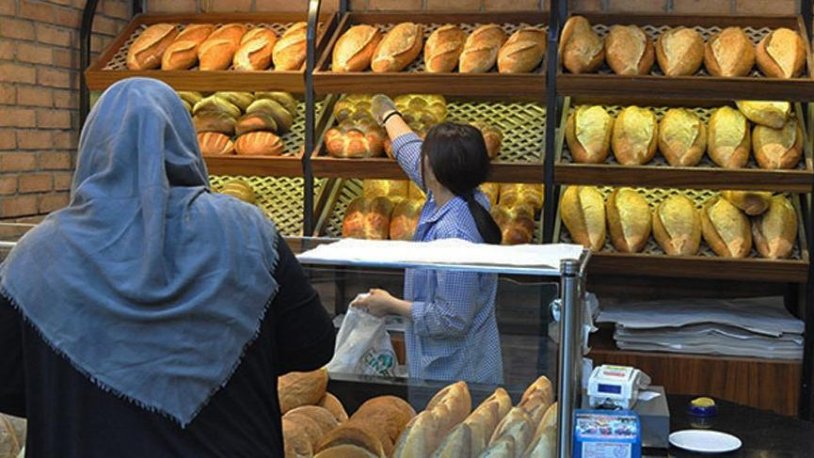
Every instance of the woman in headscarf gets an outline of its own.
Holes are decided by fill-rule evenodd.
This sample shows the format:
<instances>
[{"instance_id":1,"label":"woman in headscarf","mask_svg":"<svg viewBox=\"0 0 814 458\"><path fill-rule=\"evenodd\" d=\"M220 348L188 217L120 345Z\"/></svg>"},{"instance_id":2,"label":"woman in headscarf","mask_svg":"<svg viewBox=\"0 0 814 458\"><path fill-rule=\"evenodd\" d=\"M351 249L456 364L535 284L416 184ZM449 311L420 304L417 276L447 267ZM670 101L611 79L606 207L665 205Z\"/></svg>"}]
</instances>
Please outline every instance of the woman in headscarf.
<instances>
[{"instance_id":1,"label":"woman in headscarf","mask_svg":"<svg viewBox=\"0 0 814 458\"><path fill-rule=\"evenodd\" d=\"M335 336L331 321L289 248L260 210L231 197L211 192L191 119L171 87L154 80L134 78L111 85L90 113L80 138L78 162L68 207L52 214L22 238L0 268L0 411L29 418L27 452L29 457L253 457L282 456L282 437L276 378L285 372L315 370L331 360Z\"/></svg>"}]
</instances>

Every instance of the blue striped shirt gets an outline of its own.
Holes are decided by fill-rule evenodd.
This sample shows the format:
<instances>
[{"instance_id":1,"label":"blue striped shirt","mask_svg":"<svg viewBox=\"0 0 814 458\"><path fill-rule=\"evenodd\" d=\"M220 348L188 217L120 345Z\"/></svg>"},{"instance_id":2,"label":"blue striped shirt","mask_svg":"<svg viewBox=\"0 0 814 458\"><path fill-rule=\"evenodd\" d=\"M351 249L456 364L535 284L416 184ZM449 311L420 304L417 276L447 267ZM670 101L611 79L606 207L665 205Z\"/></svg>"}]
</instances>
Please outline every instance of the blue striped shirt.
<instances>
[{"instance_id":1,"label":"blue striped shirt","mask_svg":"<svg viewBox=\"0 0 814 458\"><path fill-rule=\"evenodd\" d=\"M405 338L410 377L431 380L464 381L499 384L503 382L502 354L495 312L495 301L497 286L497 275L445 270L409 269L405 273L404 299L412 302L411 318L408 322ZM428 193L428 199L420 215L414 241L425 241L449 238L458 238L478 243L484 243L464 198L454 197L438 209L431 193ZM410 178L423 188L420 155L422 140L412 132L398 137L393 142L393 150L400 165ZM476 198L485 208L489 208L488 198L478 191Z\"/></svg>"}]
</instances>

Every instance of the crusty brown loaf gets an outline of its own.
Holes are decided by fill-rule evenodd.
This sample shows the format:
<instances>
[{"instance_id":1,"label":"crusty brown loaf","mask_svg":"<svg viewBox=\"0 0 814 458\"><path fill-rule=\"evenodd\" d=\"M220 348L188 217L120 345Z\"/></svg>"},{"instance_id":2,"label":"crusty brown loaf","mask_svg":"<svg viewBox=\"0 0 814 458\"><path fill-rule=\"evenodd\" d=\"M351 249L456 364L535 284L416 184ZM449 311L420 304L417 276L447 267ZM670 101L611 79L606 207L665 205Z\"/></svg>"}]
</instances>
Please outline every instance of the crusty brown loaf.
<instances>
[{"instance_id":1,"label":"crusty brown loaf","mask_svg":"<svg viewBox=\"0 0 814 458\"><path fill-rule=\"evenodd\" d=\"M297 407L305 405L315 405L325 396L328 379L328 374L326 368L322 368L317 370L308 372L291 372L278 378L278 395L281 413L285 413Z\"/></svg>"},{"instance_id":2,"label":"crusty brown loaf","mask_svg":"<svg viewBox=\"0 0 814 458\"><path fill-rule=\"evenodd\" d=\"M393 240L413 240L417 226L419 217L424 204L424 200L406 199L398 203L394 208L390 222L389 238Z\"/></svg>"},{"instance_id":3,"label":"crusty brown loaf","mask_svg":"<svg viewBox=\"0 0 814 458\"><path fill-rule=\"evenodd\" d=\"M796 117L791 117L781 129L775 129L757 124L752 131L752 144L755 160L762 169L791 169L796 167L802 156L803 142L803 134L801 126Z\"/></svg>"},{"instance_id":4,"label":"crusty brown loaf","mask_svg":"<svg viewBox=\"0 0 814 458\"><path fill-rule=\"evenodd\" d=\"M423 29L422 25L409 22L405 22L397 25L387 32L378 44L374 52L371 62L371 68L373 72L399 72L408 66L417 58L421 51L423 44Z\"/></svg>"},{"instance_id":5,"label":"crusty brown loaf","mask_svg":"<svg viewBox=\"0 0 814 458\"><path fill-rule=\"evenodd\" d=\"M748 162L751 143L751 138L748 121L740 112L728 106L724 106L713 111L708 124L708 138L707 153L712 160L721 167L728 168L743 168Z\"/></svg>"},{"instance_id":6,"label":"crusty brown loaf","mask_svg":"<svg viewBox=\"0 0 814 458\"><path fill-rule=\"evenodd\" d=\"M306 405L295 408L286 413L284 417L289 418L294 418L298 416L306 416L316 424L320 430L319 439L320 439L339 425L339 423L330 411L322 407L310 405Z\"/></svg>"},{"instance_id":7,"label":"crusty brown loaf","mask_svg":"<svg viewBox=\"0 0 814 458\"><path fill-rule=\"evenodd\" d=\"M440 430L441 415L437 415L429 410L424 410L417 415L406 427L395 446L393 458L409 458L430 457L439 445L446 432Z\"/></svg>"},{"instance_id":8,"label":"crusty brown loaf","mask_svg":"<svg viewBox=\"0 0 814 458\"><path fill-rule=\"evenodd\" d=\"M384 149L384 139L386 135L380 126L372 120L346 121L337 126L326 131L324 138L327 152L333 157L346 158L358 158L382 156Z\"/></svg>"},{"instance_id":9,"label":"crusty brown loaf","mask_svg":"<svg viewBox=\"0 0 814 458\"><path fill-rule=\"evenodd\" d=\"M228 136L232 136L235 132L236 123L234 118L225 113L217 111L204 111L197 114L193 118L193 123L197 132L219 132Z\"/></svg>"},{"instance_id":10,"label":"crusty brown loaf","mask_svg":"<svg viewBox=\"0 0 814 458\"><path fill-rule=\"evenodd\" d=\"M272 53L272 59L275 70L289 71L300 69L305 61L306 57L306 47L307 23L303 22L297 22L288 28L286 31L274 45Z\"/></svg>"},{"instance_id":11,"label":"crusty brown loaf","mask_svg":"<svg viewBox=\"0 0 814 458\"><path fill-rule=\"evenodd\" d=\"M162 70L182 70L191 68L197 63L198 59L197 51L200 44L204 42L214 29L214 25L210 24L191 24L178 34L172 44L167 48L162 56L161 65Z\"/></svg>"},{"instance_id":12,"label":"crusty brown loaf","mask_svg":"<svg viewBox=\"0 0 814 458\"><path fill-rule=\"evenodd\" d=\"M360 446L351 444L339 444L323 450L316 454L313 458L379 458L379 456Z\"/></svg>"},{"instance_id":13,"label":"crusty brown loaf","mask_svg":"<svg viewBox=\"0 0 814 458\"><path fill-rule=\"evenodd\" d=\"M778 28L767 35L760 41L756 49L756 62L760 70L767 76L777 78L794 78L799 76L805 66L806 56L804 41L797 32L787 28Z\"/></svg>"},{"instance_id":14,"label":"crusty brown loaf","mask_svg":"<svg viewBox=\"0 0 814 458\"><path fill-rule=\"evenodd\" d=\"M126 63L129 70L145 70L154 69L160 67L165 50L172 44L178 33L176 24L165 23L161 23L150 26L142 32L136 40L131 44L127 54Z\"/></svg>"},{"instance_id":15,"label":"crusty brown loaf","mask_svg":"<svg viewBox=\"0 0 814 458\"><path fill-rule=\"evenodd\" d=\"M547 43L547 35L542 29L531 27L523 27L514 32L499 50L497 63L499 73L526 73L530 72L538 67L542 61L546 51Z\"/></svg>"},{"instance_id":16,"label":"crusty brown loaf","mask_svg":"<svg viewBox=\"0 0 814 458\"><path fill-rule=\"evenodd\" d=\"M535 429L531 419L521 407L514 407L509 412L501 421L496 428L489 443L493 444L506 436L512 437L515 448L520 451L524 451L532 440Z\"/></svg>"},{"instance_id":17,"label":"crusty brown loaf","mask_svg":"<svg viewBox=\"0 0 814 458\"><path fill-rule=\"evenodd\" d=\"M611 145L614 156L621 165L641 165L650 162L655 154L658 142L658 124L655 114L648 109L635 106L628 106L618 114L613 126L611 141Z\"/></svg>"},{"instance_id":18,"label":"crusty brown loaf","mask_svg":"<svg viewBox=\"0 0 814 458\"><path fill-rule=\"evenodd\" d=\"M696 165L700 162L707 147L707 130L703 121L693 112L684 108L671 108L665 114L659 123L658 132L658 144L659 150L671 166L678 167L687 167Z\"/></svg>"},{"instance_id":19,"label":"crusty brown loaf","mask_svg":"<svg viewBox=\"0 0 814 458\"><path fill-rule=\"evenodd\" d=\"M511 207L523 205L531 207L533 211L540 211L543 205L544 193L543 185L520 183L501 183L499 190L500 197L499 204L506 207Z\"/></svg>"},{"instance_id":20,"label":"crusty brown loaf","mask_svg":"<svg viewBox=\"0 0 814 458\"><path fill-rule=\"evenodd\" d=\"M499 51L507 39L507 35L499 25L495 24L487 24L478 27L468 36L465 42L463 50L459 58L459 71L462 73L481 73L488 72L496 63Z\"/></svg>"},{"instance_id":21,"label":"crusty brown loaf","mask_svg":"<svg viewBox=\"0 0 814 458\"><path fill-rule=\"evenodd\" d=\"M313 430L309 432L307 420L287 418L282 418L282 430L285 447L285 458L296 458L300 456L310 456L314 453L313 436Z\"/></svg>"},{"instance_id":22,"label":"crusty brown loaf","mask_svg":"<svg viewBox=\"0 0 814 458\"><path fill-rule=\"evenodd\" d=\"M582 16L573 16L564 23L558 52L562 61L563 66L571 73L589 73L597 71L604 61L605 53L603 41L592 29L590 22Z\"/></svg>"},{"instance_id":23,"label":"crusty brown loaf","mask_svg":"<svg viewBox=\"0 0 814 458\"><path fill-rule=\"evenodd\" d=\"M605 40L605 58L608 64L615 73L621 75L642 75L649 74L655 59L654 47L652 41L642 29L634 25L612 25Z\"/></svg>"},{"instance_id":24,"label":"crusty brown loaf","mask_svg":"<svg viewBox=\"0 0 814 458\"><path fill-rule=\"evenodd\" d=\"M740 27L727 27L718 34L714 35L705 45L704 63L707 70L712 76L735 77L748 76L755 62L755 47L753 43Z\"/></svg>"},{"instance_id":25,"label":"crusty brown loaf","mask_svg":"<svg viewBox=\"0 0 814 458\"><path fill-rule=\"evenodd\" d=\"M467 383L460 381L449 385L439 391L431 398L424 410L432 410L438 406L444 406L446 409L445 415L441 419L442 428L447 432L455 425L461 422L468 416L471 411L472 406L471 397Z\"/></svg>"},{"instance_id":26,"label":"crusty brown loaf","mask_svg":"<svg viewBox=\"0 0 814 458\"><path fill-rule=\"evenodd\" d=\"M225 155L234 154L234 145L229 136L218 132L204 132L196 134L202 155Z\"/></svg>"},{"instance_id":27,"label":"crusty brown loaf","mask_svg":"<svg viewBox=\"0 0 814 458\"><path fill-rule=\"evenodd\" d=\"M567 119L565 135L568 147L574 161L578 163L603 163L607 158L610 148L614 119L603 107L598 105L593 106L583 105L570 113Z\"/></svg>"},{"instance_id":28,"label":"crusty brown loaf","mask_svg":"<svg viewBox=\"0 0 814 458\"><path fill-rule=\"evenodd\" d=\"M791 105L788 101L742 101L735 101L739 111L750 121L757 124L777 129L782 128L786 123L792 112Z\"/></svg>"},{"instance_id":29,"label":"crusty brown loaf","mask_svg":"<svg viewBox=\"0 0 814 458\"><path fill-rule=\"evenodd\" d=\"M482 120L475 120L469 124L478 129L482 134L488 155L490 159L494 159L500 154L503 138L503 134L501 130L493 125Z\"/></svg>"},{"instance_id":30,"label":"crusty brown loaf","mask_svg":"<svg viewBox=\"0 0 814 458\"><path fill-rule=\"evenodd\" d=\"M356 198L348 205L342 225L342 236L354 238L382 240L387 239L389 233L390 219L393 208L393 204L388 198L380 196L375 198L369 199L362 197Z\"/></svg>"},{"instance_id":31,"label":"crusty brown loaf","mask_svg":"<svg viewBox=\"0 0 814 458\"><path fill-rule=\"evenodd\" d=\"M681 194L675 194L662 201L653 212L652 228L654 237L666 254L671 255L696 255L700 246L701 236L701 223L699 214L694 205L687 197Z\"/></svg>"},{"instance_id":32,"label":"crusty brown loaf","mask_svg":"<svg viewBox=\"0 0 814 458\"><path fill-rule=\"evenodd\" d=\"M198 51L199 68L203 71L222 70L226 70L231 66L234 55L240 45L240 41L247 30L243 24L235 23L231 23L222 26L211 33L205 41L199 46Z\"/></svg>"},{"instance_id":33,"label":"crusty brown loaf","mask_svg":"<svg viewBox=\"0 0 814 458\"><path fill-rule=\"evenodd\" d=\"M256 27L245 34L241 40L240 45L233 58L233 69L241 71L254 71L267 69L271 64L273 48L277 41L277 37L273 30L260 27Z\"/></svg>"},{"instance_id":34,"label":"crusty brown loaf","mask_svg":"<svg viewBox=\"0 0 814 458\"><path fill-rule=\"evenodd\" d=\"M330 393L326 392L325 396L319 401L317 405L323 407L327 410L332 413L338 422L342 423L348 420L348 416L343 405L340 400Z\"/></svg>"},{"instance_id":35,"label":"crusty brown loaf","mask_svg":"<svg viewBox=\"0 0 814 458\"><path fill-rule=\"evenodd\" d=\"M315 449L317 453L344 445L352 445L368 451L380 458L386 456L380 440L370 431L357 425L343 424L331 431L321 439Z\"/></svg>"},{"instance_id":36,"label":"crusty brown loaf","mask_svg":"<svg viewBox=\"0 0 814 458\"><path fill-rule=\"evenodd\" d=\"M380 396L370 399L362 404L350 418L349 422L366 422L384 430L393 443L397 439L406 426L416 415L415 410L405 401L395 396Z\"/></svg>"},{"instance_id":37,"label":"crusty brown loaf","mask_svg":"<svg viewBox=\"0 0 814 458\"><path fill-rule=\"evenodd\" d=\"M369 199L381 196L389 198L393 203L397 203L407 199L408 187L408 180L368 179L363 181L363 190L362 195Z\"/></svg>"},{"instance_id":38,"label":"crusty brown loaf","mask_svg":"<svg viewBox=\"0 0 814 458\"><path fill-rule=\"evenodd\" d=\"M235 150L238 155L267 156L278 156L282 154L284 150L284 145L281 138L272 132L264 131L253 131L245 134L238 137L235 142Z\"/></svg>"},{"instance_id":39,"label":"crusty brown loaf","mask_svg":"<svg viewBox=\"0 0 814 458\"><path fill-rule=\"evenodd\" d=\"M656 57L660 68L667 77L694 75L700 68L703 62L705 49L703 37L693 29L680 26L669 30L659 35L655 47Z\"/></svg>"},{"instance_id":40,"label":"crusty brown loaf","mask_svg":"<svg viewBox=\"0 0 814 458\"><path fill-rule=\"evenodd\" d=\"M775 259L789 258L794 248L798 233L798 224L796 210L786 197L779 195L771 198L770 207L766 213L752 220L752 234L756 249L764 258Z\"/></svg>"},{"instance_id":41,"label":"crusty brown loaf","mask_svg":"<svg viewBox=\"0 0 814 458\"><path fill-rule=\"evenodd\" d=\"M609 231L612 243L618 252L635 253L642 251L650 238L651 230L651 214L649 205L646 199L634 189L624 187L615 189L609 196L606 207Z\"/></svg>"},{"instance_id":42,"label":"crusty brown loaf","mask_svg":"<svg viewBox=\"0 0 814 458\"><path fill-rule=\"evenodd\" d=\"M333 51L332 71L337 72L357 72L366 70L370 65L374 53L382 37L379 29L375 26L361 24L349 28L337 41Z\"/></svg>"},{"instance_id":43,"label":"crusty brown loaf","mask_svg":"<svg viewBox=\"0 0 814 458\"><path fill-rule=\"evenodd\" d=\"M509 207L499 205L492 208L492 215L494 219L501 231L502 237L502 244L507 245L526 244L532 242L535 227L534 218L534 210L529 206L521 204Z\"/></svg>"},{"instance_id":44,"label":"crusty brown loaf","mask_svg":"<svg viewBox=\"0 0 814 458\"><path fill-rule=\"evenodd\" d=\"M595 187L585 186L568 186L562 196L560 206L561 217L573 240L594 251L599 251L604 247L606 235L606 219L605 204L603 196Z\"/></svg>"},{"instance_id":45,"label":"crusty brown loaf","mask_svg":"<svg viewBox=\"0 0 814 458\"><path fill-rule=\"evenodd\" d=\"M746 191L734 191L728 190L721 192L721 196L750 216L756 216L766 212L771 204L772 192Z\"/></svg>"},{"instance_id":46,"label":"crusty brown loaf","mask_svg":"<svg viewBox=\"0 0 814 458\"><path fill-rule=\"evenodd\" d=\"M715 195L704 206L701 211L702 234L707 243L717 255L723 257L742 258L748 256L751 250L752 242L749 220L740 210L725 199Z\"/></svg>"},{"instance_id":47,"label":"crusty brown loaf","mask_svg":"<svg viewBox=\"0 0 814 458\"><path fill-rule=\"evenodd\" d=\"M433 31L425 42L424 51L425 70L432 73L439 72L452 72L458 64L458 60L463 50L467 35L458 25L446 24Z\"/></svg>"},{"instance_id":48,"label":"crusty brown loaf","mask_svg":"<svg viewBox=\"0 0 814 458\"><path fill-rule=\"evenodd\" d=\"M277 128L276 122L272 116L264 112L257 112L247 114L238 119L234 126L234 130L236 135L240 136L246 133L257 131L263 131L276 132Z\"/></svg>"}]
</instances>

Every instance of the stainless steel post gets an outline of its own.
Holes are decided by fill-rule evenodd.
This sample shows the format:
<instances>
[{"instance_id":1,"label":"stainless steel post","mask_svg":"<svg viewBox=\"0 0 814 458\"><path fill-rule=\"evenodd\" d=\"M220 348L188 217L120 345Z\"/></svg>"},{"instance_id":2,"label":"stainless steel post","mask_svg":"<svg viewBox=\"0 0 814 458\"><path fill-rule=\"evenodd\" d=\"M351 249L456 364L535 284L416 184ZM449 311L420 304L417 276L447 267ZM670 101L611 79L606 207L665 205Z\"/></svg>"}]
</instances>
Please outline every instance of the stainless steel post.
<instances>
[{"instance_id":1,"label":"stainless steel post","mask_svg":"<svg viewBox=\"0 0 814 458\"><path fill-rule=\"evenodd\" d=\"M581 305L579 296L580 264L577 260L570 259L561 261L561 300L560 323L559 375L558 386L558 444L557 449L559 458L571 458L573 442L573 417L580 391L581 345L581 324L578 320Z\"/></svg>"}]
</instances>

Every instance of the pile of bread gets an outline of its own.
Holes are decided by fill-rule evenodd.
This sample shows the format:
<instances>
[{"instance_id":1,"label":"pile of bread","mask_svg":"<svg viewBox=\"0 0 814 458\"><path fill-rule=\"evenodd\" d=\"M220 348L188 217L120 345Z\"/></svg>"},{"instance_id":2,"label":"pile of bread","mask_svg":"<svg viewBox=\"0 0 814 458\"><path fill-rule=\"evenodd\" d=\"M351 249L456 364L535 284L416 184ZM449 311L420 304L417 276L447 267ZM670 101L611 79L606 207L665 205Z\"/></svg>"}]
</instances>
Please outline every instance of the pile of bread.
<instances>
[{"instance_id":1,"label":"pile of bread","mask_svg":"<svg viewBox=\"0 0 814 458\"><path fill-rule=\"evenodd\" d=\"M333 113L338 125L327 130L324 136L325 149L330 156L340 158L365 158L387 156L393 158L393 154L391 142L385 131L374 119L371 109L372 94L350 94L343 97L334 104ZM408 94L398 96L393 99L397 109L411 128L423 138L431 127L445 121L447 117L447 101L442 95ZM504 136L500 130L483 120L477 120L469 123L481 131L490 159L498 156Z\"/></svg>"},{"instance_id":2,"label":"pile of bread","mask_svg":"<svg viewBox=\"0 0 814 458\"><path fill-rule=\"evenodd\" d=\"M278 392L281 405L286 458L314 457L321 458L392 458L507 457L553 457L556 450L557 408L551 383L545 376L539 378L526 389L518 405L513 407L511 398L504 388L500 388L473 410L470 392L465 382L458 382L445 387L432 397L423 411L417 414L410 404L395 396L380 396L367 400L349 418L338 399L326 392L327 371L321 370L307 373L292 373L280 378Z\"/></svg>"},{"instance_id":3,"label":"pile of bread","mask_svg":"<svg viewBox=\"0 0 814 458\"><path fill-rule=\"evenodd\" d=\"M342 236L352 238L382 240L388 239L397 240L413 240L419 217L425 201L425 196L422 190L412 182L405 180L363 180L363 194L351 201L346 210L342 224Z\"/></svg>"},{"instance_id":4,"label":"pile of bread","mask_svg":"<svg viewBox=\"0 0 814 458\"><path fill-rule=\"evenodd\" d=\"M260 26L251 27L240 23L230 23L217 27L210 23L188 24L181 29L181 25L172 23L158 23L146 28L129 47L126 60L127 68L131 70L186 70L197 66L202 71L211 71L231 69L241 71L260 71L269 69L272 65L274 70L297 70L301 68L306 56L306 22L292 24L279 39L273 30Z\"/></svg>"},{"instance_id":5,"label":"pile of bread","mask_svg":"<svg viewBox=\"0 0 814 458\"><path fill-rule=\"evenodd\" d=\"M178 92L182 100L193 116L193 122L196 129L201 152L205 155L227 155L278 156L284 153L284 144L281 136L289 132L297 116L298 101L290 94L285 92L219 92L206 96L196 92Z\"/></svg>"},{"instance_id":6,"label":"pile of bread","mask_svg":"<svg viewBox=\"0 0 814 458\"><path fill-rule=\"evenodd\" d=\"M787 258L792 254L798 234L798 218L794 207L787 197L766 192L744 191L726 191L710 197L699 210L692 200L680 192L672 194L653 207L641 193L632 188L619 188L612 191L606 200L598 188L587 186L570 186L564 191L560 205L561 218L573 240L594 251L602 250L609 231L612 245L618 252L633 253L643 251L652 234L658 244L667 255L680 256L695 256L700 248L701 238L719 257L742 258L750 256L753 246L761 257L771 259Z\"/></svg>"},{"instance_id":7,"label":"pile of bread","mask_svg":"<svg viewBox=\"0 0 814 458\"><path fill-rule=\"evenodd\" d=\"M10 416L0 413L0 458L18 458L24 448L26 439L27 427L26 419Z\"/></svg>"},{"instance_id":8,"label":"pile of bread","mask_svg":"<svg viewBox=\"0 0 814 458\"><path fill-rule=\"evenodd\" d=\"M502 244L510 245L532 243L535 229L535 220L542 208L543 202L543 185L539 184L493 183L484 183L480 188L486 195L490 202L492 216L500 228L502 236Z\"/></svg>"},{"instance_id":9,"label":"pile of bread","mask_svg":"<svg viewBox=\"0 0 814 458\"><path fill-rule=\"evenodd\" d=\"M457 68L462 73L488 73L496 64L499 73L528 73L539 67L546 51L547 37L543 29L532 27L521 27L510 36L498 24L485 24L474 29L469 35L458 25L446 24L433 31L424 43L425 26L407 21L396 25L383 35L379 26L364 24L352 26L339 37L333 49L331 69L335 72L362 72L369 68L374 72L400 72L418 59L423 47L424 70L431 73L452 72Z\"/></svg>"},{"instance_id":10,"label":"pile of bread","mask_svg":"<svg viewBox=\"0 0 814 458\"><path fill-rule=\"evenodd\" d=\"M706 153L714 163L723 168L744 168L749 162L751 152L758 166L765 169L791 169L797 166L802 155L804 139L800 121L794 114L790 102L760 101L736 101L737 108L723 106L713 110L707 123L692 110L685 108L670 108L659 121L651 109L631 106L622 109L615 118L602 106L580 105L568 115L565 132L567 145L574 161L580 163L605 163L611 150L617 162L623 165L643 165L651 161L658 150L672 167L687 167L697 165Z\"/></svg>"},{"instance_id":11,"label":"pile of bread","mask_svg":"<svg viewBox=\"0 0 814 458\"><path fill-rule=\"evenodd\" d=\"M805 67L806 55L805 43L799 33L787 28L778 28L766 34L756 46L743 29L736 26L727 27L709 38L706 44L700 33L692 28L675 27L659 35L655 42L637 25L612 25L604 40L594 31L589 21L583 16L572 16L564 25L560 40L559 56L565 69L572 73L595 73L606 62L613 72L620 75L649 75L656 60L663 74L669 77L695 75L703 64L708 74L721 77L744 77L750 74L755 64L765 76L777 78L794 78L800 76Z\"/></svg>"}]
</instances>

